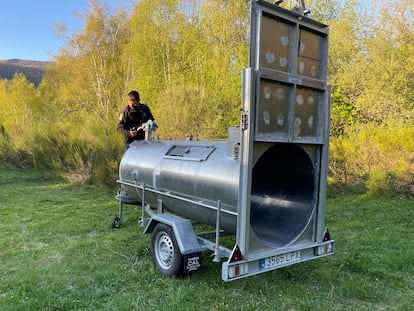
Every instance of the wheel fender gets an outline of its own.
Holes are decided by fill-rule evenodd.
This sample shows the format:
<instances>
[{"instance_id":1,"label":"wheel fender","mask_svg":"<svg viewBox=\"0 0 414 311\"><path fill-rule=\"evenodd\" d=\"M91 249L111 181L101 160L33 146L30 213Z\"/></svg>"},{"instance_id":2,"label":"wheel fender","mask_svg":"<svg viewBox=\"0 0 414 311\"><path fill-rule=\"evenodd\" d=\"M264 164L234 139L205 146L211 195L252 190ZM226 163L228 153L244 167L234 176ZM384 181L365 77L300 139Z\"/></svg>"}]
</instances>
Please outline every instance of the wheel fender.
<instances>
[{"instance_id":1,"label":"wheel fender","mask_svg":"<svg viewBox=\"0 0 414 311\"><path fill-rule=\"evenodd\" d=\"M179 249L182 255L190 254L200 252L201 248L198 242L197 237L189 220L178 216L173 214L165 213L161 213L152 215L149 222L144 230L144 234L148 234L152 233L155 227L158 223L162 223L172 227Z\"/></svg>"}]
</instances>

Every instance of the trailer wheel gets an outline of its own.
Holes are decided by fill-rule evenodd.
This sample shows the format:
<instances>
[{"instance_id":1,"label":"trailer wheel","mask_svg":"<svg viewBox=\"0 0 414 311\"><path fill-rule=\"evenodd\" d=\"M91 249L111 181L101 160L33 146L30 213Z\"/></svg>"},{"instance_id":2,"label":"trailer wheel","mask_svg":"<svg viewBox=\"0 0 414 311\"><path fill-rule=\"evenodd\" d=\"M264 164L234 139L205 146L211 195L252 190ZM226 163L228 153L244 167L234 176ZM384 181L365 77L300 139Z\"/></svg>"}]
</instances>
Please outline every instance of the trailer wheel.
<instances>
[{"instance_id":1,"label":"trailer wheel","mask_svg":"<svg viewBox=\"0 0 414 311\"><path fill-rule=\"evenodd\" d=\"M179 250L173 230L171 227L162 223L158 223L155 227L152 233L151 244L151 252L154 263L157 268L162 274L170 277L174 277L179 276L183 274L183 257Z\"/></svg>"},{"instance_id":2,"label":"trailer wheel","mask_svg":"<svg viewBox=\"0 0 414 311\"><path fill-rule=\"evenodd\" d=\"M115 216L112 221L112 227L115 228L120 228L121 224L121 220L119 216Z\"/></svg>"}]
</instances>

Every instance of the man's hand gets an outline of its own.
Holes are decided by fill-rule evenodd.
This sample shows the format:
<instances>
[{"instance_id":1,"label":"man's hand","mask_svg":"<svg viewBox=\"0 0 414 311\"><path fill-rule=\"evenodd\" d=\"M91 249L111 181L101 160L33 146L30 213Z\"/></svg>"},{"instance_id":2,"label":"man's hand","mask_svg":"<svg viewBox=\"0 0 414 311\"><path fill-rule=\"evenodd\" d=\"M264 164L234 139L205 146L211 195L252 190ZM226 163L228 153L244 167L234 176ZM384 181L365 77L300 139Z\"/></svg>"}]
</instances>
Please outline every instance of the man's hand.
<instances>
[{"instance_id":1,"label":"man's hand","mask_svg":"<svg viewBox=\"0 0 414 311\"><path fill-rule=\"evenodd\" d=\"M136 136L138 131L134 128L133 128L129 130L129 136L131 137L135 137Z\"/></svg>"}]
</instances>

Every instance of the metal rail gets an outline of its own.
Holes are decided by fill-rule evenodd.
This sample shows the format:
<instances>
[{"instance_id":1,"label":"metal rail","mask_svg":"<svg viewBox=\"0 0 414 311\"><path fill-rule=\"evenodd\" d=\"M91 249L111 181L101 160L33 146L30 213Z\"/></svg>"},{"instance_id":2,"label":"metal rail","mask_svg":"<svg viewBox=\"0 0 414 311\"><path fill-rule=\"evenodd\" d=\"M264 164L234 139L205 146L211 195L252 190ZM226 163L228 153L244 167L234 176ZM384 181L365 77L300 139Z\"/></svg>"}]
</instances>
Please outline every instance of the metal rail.
<instances>
[{"instance_id":1,"label":"metal rail","mask_svg":"<svg viewBox=\"0 0 414 311\"><path fill-rule=\"evenodd\" d=\"M217 206L210 205L202 202L193 200L176 195L172 194L171 193L153 189L154 188L147 188L144 183L142 185L134 183L124 182L126 181L117 180L117 183L133 187L154 193L169 197L175 199L207 208L213 210L217 210ZM230 211L225 209L221 209L222 212L233 216L238 216L237 212ZM142 200L144 205L145 204L144 197L143 195Z\"/></svg>"},{"instance_id":2,"label":"metal rail","mask_svg":"<svg viewBox=\"0 0 414 311\"><path fill-rule=\"evenodd\" d=\"M145 183L141 184L132 183L124 182L126 181L117 180L118 183L136 188L142 190L141 201L142 211L141 226L146 224L145 212L147 212L150 216L155 213L151 210L150 206L145 204L145 191L149 191L158 194L183 201L189 203L215 210L217 214L216 219L215 239L215 243L211 241L207 238L202 236L206 233L197 234L197 239L201 247L214 251L213 255L212 253L214 263L215 262L221 262L220 258L228 258L231 254L231 250L221 245L220 244L220 237L222 232L220 229L220 214L223 212L237 217L237 213L230 211L221 209L221 200L216 201L218 202L216 207L197 201L185 198L166 192L161 191L146 187ZM160 206L161 204L158 200L158 211L163 210ZM122 204L120 200L121 207Z\"/></svg>"}]
</instances>

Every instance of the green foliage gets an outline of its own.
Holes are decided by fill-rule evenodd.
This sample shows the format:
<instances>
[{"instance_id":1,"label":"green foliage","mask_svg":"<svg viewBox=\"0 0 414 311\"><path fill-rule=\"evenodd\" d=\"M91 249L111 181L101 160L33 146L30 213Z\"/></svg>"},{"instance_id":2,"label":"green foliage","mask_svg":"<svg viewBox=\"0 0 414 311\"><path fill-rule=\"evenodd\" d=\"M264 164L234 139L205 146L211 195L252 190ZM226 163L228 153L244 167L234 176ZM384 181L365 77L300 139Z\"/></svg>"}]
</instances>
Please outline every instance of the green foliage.
<instances>
[{"instance_id":1,"label":"green foliage","mask_svg":"<svg viewBox=\"0 0 414 311\"><path fill-rule=\"evenodd\" d=\"M29 83L25 77L20 74L16 74L13 79L9 81L5 80L0 81L0 120L3 130L4 135L7 135L8 139L12 145L22 147L23 139L25 135L30 135L31 132L36 125L37 110L39 106L37 94L33 84Z\"/></svg>"},{"instance_id":2,"label":"green foliage","mask_svg":"<svg viewBox=\"0 0 414 311\"><path fill-rule=\"evenodd\" d=\"M112 15L106 6L91 1L91 12L85 16L85 27L81 32L71 35L65 48L52 64L48 66L43 82L37 91L38 102L12 100L9 106L23 108L30 107L32 126L25 126L14 135L19 127L25 125L24 121L8 118L4 125L9 136L17 138L12 141L12 148L16 150L25 150L30 156L33 165L37 168L55 172L75 182L83 183L95 180L108 184L114 183L122 146L121 137L115 132L120 100L124 98L126 89L124 83L125 67L120 66L122 50L128 38L127 17L124 9L116 10ZM30 97L29 92L19 87L15 87L15 92L22 92Z\"/></svg>"},{"instance_id":3,"label":"green foliage","mask_svg":"<svg viewBox=\"0 0 414 311\"><path fill-rule=\"evenodd\" d=\"M341 135L346 128L354 124L355 124L355 110L351 102L347 98L341 91L340 86L338 86L331 94L331 121L330 125L331 135L336 136Z\"/></svg>"},{"instance_id":4,"label":"green foliage","mask_svg":"<svg viewBox=\"0 0 414 311\"><path fill-rule=\"evenodd\" d=\"M385 1L378 4L377 10L371 15L366 11L357 11L358 7L351 2L347 2L340 10L341 14L330 22L329 81L332 87L332 132L334 136L341 133L344 127L352 125L356 122L380 124L392 124L396 119L409 124L414 117L413 92L413 80L414 64L411 56L414 51L412 36L413 4L406 1L397 1L390 3Z\"/></svg>"},{"instance_id":5,"label":"green foliage","mask_svg":"<svg viewBox=\"0 0 414 311\"><path fill-rule=\"evenodd\" d=\"M131 17L131 39L128 49L136 71L130 88L139 88L143 101L156 111L155 117L160 120L160 132L165 125L168 132L183 120L195 119L193 107L195 107L197 123L204 128L208 128L209 134L217 137L224 136L228 127L238 122L238 112L240 105L241 71L247 64L247 39L248 17L247 2L237 2L210 1L206 2L169 0L171 1L139 1ZM201 105L207 105L203 114L199 114ZM175 115L179 118L171 118L172 109ZM184 126L192 126L194 121ZM195 133L202 136L207 133Z\"/></svg>"},{"instance_id":6,"label":"green foliage","mask_svg":"<svg viewBox=\"0 0 414 311\"><path fill-rule=\"evenodd\" d=\"M348 1L344 4L337 0L331 1L309 0L305 2L306 8L310 10L310 17L323 23L328 24L343 18L343 13L344 15L346 9L353 8L351 7L355 5L355 1ZM292 3L296 4L295 1Z\"/></svg>"},{"instance_id":7,"label":"green foliage","mask_svg":"<svg viewBox=\"0 0 414 311\"><path fill-rule=\"evenodd\" d=\"M204 118L208 113L208 100L205 96L205 92L201 92L200 87L191 88L187 87L184 92L184 87L173 84L158 96L159 105L155 105L156 108L153 112L157 117L160 127L156 134L164 138L170 138L181 139L192 134L194 137L203 138L210 137L214 134L215 130ZM166 102L170 103L167 105L161 105Z\"/></svg>"},{"instance_id":8,"label":"green foliage","mask_svg":"<svg viewBox=\"0 0 414 311\"><path fill-rule=\"evenodd\" d=\"M16 163L15 161L17 157L11 145L7 134L5 131L5 129L1 123L0 124L0 167L16 166L20 163Z\"/></svg>"},{"instance_id":9,"label":"green foliage","mask_svg":"<svg viewBox=\"0 0 414 311\"><path fill-rule=\"evenodd\" d=\"M353 126L348 129L343 136L331 138L330 148L329 173L329 181L332 186L340 186L365 185L369 193L375 195L381 194L396 193L414 195L414 131L413 127L396 124L392 127L368 125Z\"/></svg>"}]
</instances>

